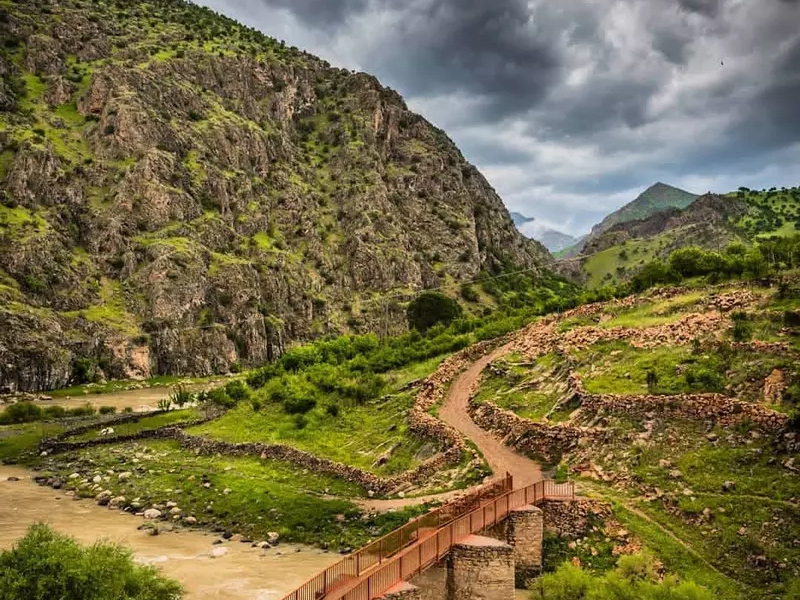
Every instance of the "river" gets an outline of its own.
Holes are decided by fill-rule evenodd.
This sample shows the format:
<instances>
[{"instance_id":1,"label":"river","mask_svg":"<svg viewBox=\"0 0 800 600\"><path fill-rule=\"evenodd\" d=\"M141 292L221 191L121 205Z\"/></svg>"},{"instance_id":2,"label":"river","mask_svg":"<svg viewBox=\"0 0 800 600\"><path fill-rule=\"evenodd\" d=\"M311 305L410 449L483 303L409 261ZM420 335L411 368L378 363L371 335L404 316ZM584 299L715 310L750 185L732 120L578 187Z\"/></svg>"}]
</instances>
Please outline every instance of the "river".
<instances>
[{"instance_id":1,"label":"river","mask_svg":"<svg viewBox=\"0 0 800 600\"><path fill-rule=\"evenodd\" d=\"M142 520L120 511L101 508L89 500L76 501L59 491L36 485L31 478L31 472L20 468L0 465L0 549L9 549L34 522L43 522L60 532L71 535L86 545L102 539L122 544L132 550L138 562L157 565L164 574L181 582L186 590L185 600L277 600L315 574L339 559L338 555L303 546L281 545L274 549L260 550L243 543L228 542L223 545L229 552L224 556L212 559L209 555L215 536L192 530L149 536L137 529ZM9 481L9 477L18 477L20 481Z\"/></svg>"}]
</instances>

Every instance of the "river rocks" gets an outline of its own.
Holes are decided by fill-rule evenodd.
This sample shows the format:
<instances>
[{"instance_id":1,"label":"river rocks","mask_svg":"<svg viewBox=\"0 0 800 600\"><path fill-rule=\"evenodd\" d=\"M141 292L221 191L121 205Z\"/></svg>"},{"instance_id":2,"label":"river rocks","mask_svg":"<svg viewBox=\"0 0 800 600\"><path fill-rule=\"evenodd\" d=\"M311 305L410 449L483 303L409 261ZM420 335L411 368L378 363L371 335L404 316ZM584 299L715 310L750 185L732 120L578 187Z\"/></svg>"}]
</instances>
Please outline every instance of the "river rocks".
<instances>
[{"instance_id":1,"label":"river rocks","mask_svg":"<svg viewBox=\"0 0 800 600\"><path fill-rule=\"evenodd\" d=\"M188 525L193 526L197 524L197 519L193 516L188 516L184 518L184 522Z\"/></svg>"},{"instance_id":2,"label":"river rocks","mask_svg":"<svg viewBox=\"0 0 800 600\"><path fill-rule=\"evenodd\" d=\"M269 545L274 546L278 544L280 539L280 537L279 533L272 531L274 532L268 532L267 537L267 541Z\"/></svg>"},{"instance_id":3,"label":"river rocks","mask_svg":"<svg viewBox=\"0 0 800 600\"><path fill-rule=\"evenodd\" d=\"M210 557L215 559L223 557L229 553L229 549L226 547L217 547L213 548L209 554Z\"/></svg>"},{"instance_id":4,"label":"river rocks","mask_svg":"<svg viewBox=\"0 0 800 600\"><path fill-rule=\"evenodd\" d=\"M152 508L144 511L143 517L147 520L155 520L161 518L162 513L159 509Z\"/></svg>"},{"instance_id":5,"label":"river rocks","mask_svg":"<svg viewBox=\"0 0 800 600\"><path fill-rule=\"evenodd\" d=\"M110 499L108 503L109 509L120 509L124 507L127 499L123 496L118 496Z\"/></svg>"},{"instance_id":6,"label":"river rocks","mask_svg":"<svg viewBox=\"0 0 800 600\"><path fill-rule=\"evenodd\" d=\"M126 472L122 472L118 474L118 480L121 481L126 481L132 477L134 473L127 471Z\"/></svg>"}]
</instances>

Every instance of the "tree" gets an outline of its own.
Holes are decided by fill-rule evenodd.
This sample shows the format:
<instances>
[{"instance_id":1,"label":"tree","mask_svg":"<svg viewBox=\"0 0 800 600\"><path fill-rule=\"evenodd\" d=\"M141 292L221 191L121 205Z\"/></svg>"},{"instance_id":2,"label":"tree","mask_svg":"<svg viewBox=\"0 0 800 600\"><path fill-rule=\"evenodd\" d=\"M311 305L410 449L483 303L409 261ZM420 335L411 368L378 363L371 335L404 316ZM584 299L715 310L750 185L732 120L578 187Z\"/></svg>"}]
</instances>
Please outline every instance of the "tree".
<instances>
[{"instance_id":1,"label":"tree","mask_svg":"<svg viewBox=\"0 0 800 600\"><path fill-rule=\"evenodd\" d=\"M462 315L462 309L459 303L438 292L423 292L408 305L407 312L407 317L410 327L419 331L424 332L437 324L447 325Z\"/></svg>"},{"instance_id":2,"label":"tree","mask_svg":"<svg viewBox=\"0 0 800 600\"><path fill-rule=\"evenodd\" d=\"M179 584L160 575L154 567L136 565L131 552L119 546L101 542L84 548L71 538L54 532L45 525L37 524L31 527L25 537L19 541L12 550L0 553L0 600L107 600L121 598L128 600L178 600L183 596Z\"/></svg>"}]
</instances>

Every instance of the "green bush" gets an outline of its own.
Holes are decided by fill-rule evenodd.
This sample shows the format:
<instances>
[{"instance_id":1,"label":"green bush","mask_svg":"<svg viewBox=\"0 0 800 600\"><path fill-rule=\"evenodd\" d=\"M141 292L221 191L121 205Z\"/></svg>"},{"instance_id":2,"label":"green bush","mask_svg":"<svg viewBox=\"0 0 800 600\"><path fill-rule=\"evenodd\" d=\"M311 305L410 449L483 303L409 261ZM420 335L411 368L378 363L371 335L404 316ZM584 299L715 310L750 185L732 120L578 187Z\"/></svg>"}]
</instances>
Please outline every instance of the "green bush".
<instances>
[{"instance_id":1,"label":"green bush","mask_svg":"<svg viewBox=\"0 0 800 600\"><path fill-rule=\"evenodd\" d=\"M0 553L0 600L178 600L183 595L179 584L160 575L155 568L137 565L133 560L131 552L119 546L106 543L97 543L89 547L82 547L72 538L54 532L43 524L32 525L25 537L18 542L12 550Z\"/></svg>"},{"instance_id":2,"label":"green bush","mask_svg":"<svg viewBox=\"0 0 800 600\"><path fill-rule=\"evenodd\" d=\"M170 396L169 399L171 403L181 408L190 402L194 400L194 394L187 389L185 385L177 385Z\"/></svg>"},{"instance_id":3,"label":"green bush","mask_svg":"<svg viewBox=\"0 0 800 600\"><path fill-rule=\"evenodd\" d=\"M236 403L246 400L250 397L250 390L244 381L240 380L234 380L225 385L225 393Z\"/></svg>"},{"instance_id":4,"label":"green bush","mask_svg":"<svg viewBox=\"0 0 800 600\"><path fill-rule=\"evenodd\" d=\"M462 315L462 309L458 302L438 292L424 292L411 301L407 308L407 317L410 327L424 333L435 325L440 324L448 325Z\"/></svg>"},{"instance_id":5,"label":"green bush","mask_svg":"<svg viewBox=\"0 0 800 600\"><path fill-rule=\"evenodd\" d=\"M116 407L112 406L101 406L99 409L99 414L103 415L107 415L116 413Z\"/></svg>"},{"instance_id":6,"label":"green bush","mask_svg":"<svg viewBox=\"0 0 800 600\"><path fill-rule=\"evenodd\" d=\"M0 413L0 425L27 423L41 420L43 417L43 412L41 408L31 402L19 402L9 405L4 412Z\"/></svg>"},{"instance_id":7,"label":"green bush","mask_svg":"<svg viewBox=\"0 0 800 600\"><path fill-rule=\"evenodd\" d=\"M647 553L620 557L616 568L602 575L594 575L566 562L554 572L542 576L532 585L531 600L711 600L716 597L712 592L690 581L681 581L672 575L660 578L652 558Z\"/></svg>"}]
</instances>

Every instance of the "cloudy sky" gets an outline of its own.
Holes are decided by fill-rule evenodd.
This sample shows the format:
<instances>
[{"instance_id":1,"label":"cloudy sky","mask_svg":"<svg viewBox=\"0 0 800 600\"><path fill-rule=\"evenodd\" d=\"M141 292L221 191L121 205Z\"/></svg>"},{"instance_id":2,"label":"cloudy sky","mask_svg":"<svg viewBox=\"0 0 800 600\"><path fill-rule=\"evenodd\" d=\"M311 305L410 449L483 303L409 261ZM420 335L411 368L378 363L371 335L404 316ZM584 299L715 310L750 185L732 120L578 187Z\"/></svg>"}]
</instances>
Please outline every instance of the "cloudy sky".
<instances>
[{"instance_id":1,"label":"cloudy sky","mask_svg":"<svg viewBox=\"0 0 800 600\"><path fill-rule=\"evenodd\" d=\"M800 0L201 0L207 6L322 57L335 65L370 72L403 95L411 108L445 130L501 194L508 207L569 233L578 234L658 180L696 192L733 190L739 186L764 187L800 184Z\"/></svg>"}]
</instances>

